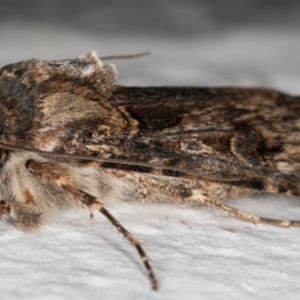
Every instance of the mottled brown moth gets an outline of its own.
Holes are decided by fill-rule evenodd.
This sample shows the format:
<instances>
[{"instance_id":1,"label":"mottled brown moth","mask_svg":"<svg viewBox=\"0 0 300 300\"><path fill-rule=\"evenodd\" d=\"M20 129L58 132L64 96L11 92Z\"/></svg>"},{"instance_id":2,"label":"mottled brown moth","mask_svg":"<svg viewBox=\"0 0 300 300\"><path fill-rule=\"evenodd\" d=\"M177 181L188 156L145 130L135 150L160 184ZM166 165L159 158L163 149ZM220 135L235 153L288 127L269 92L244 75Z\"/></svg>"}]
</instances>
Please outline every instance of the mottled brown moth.
<instances>
[{"instance_id":1,"label":"mottled brown moth","mask_svg":"<svg viewBox=\"0 0 300 300\"><path fill-rule=\"evenodd\" d=\"M67 60L45 61L34 59L4 66L0 70L0 149L1 153L0 168L0 189L3 199L0 203L0 215L7 214L18 228L25 231L31 231L41 226L55 210L84 204L89 210L92 218L95 210L100 211L137 250L146 268L153 289L158 289L158 283L145 252L139 242L105 209L105 204L113 199L207 205L254 223L260 222L284 227L300 225L300 221L287 221L262 218L226 205L222 201L261 191L300 196L299 174L300 168L300 98L267 89L245 88L151 87L129 87L115 84L115 69L113 65L105 64L93 52L76 59Z\"/></svg>"}]
</instances>

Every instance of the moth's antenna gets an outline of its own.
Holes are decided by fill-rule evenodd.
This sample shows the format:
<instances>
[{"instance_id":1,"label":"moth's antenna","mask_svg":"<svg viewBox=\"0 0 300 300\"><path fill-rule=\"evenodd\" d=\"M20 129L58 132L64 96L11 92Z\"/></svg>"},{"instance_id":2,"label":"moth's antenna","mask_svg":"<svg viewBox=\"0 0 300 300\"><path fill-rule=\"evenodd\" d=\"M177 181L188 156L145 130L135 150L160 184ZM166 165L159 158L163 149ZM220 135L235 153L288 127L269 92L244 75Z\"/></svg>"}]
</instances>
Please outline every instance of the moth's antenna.
<instances>
[{"instance_id":1,"label":"moth's antenna","mask_svg":"<svg viewBox=\"0 0 300 300\"><path fill-rule=\"evenodd\" d=\"M123 59L128 59L137 58L149 55L152 52L148 51L145 51L147 52L143 52L135 54L124 55L120 55L106 56L100 57L101 60L106 60Z\"/></svg>"},{"instance_id":2,"label":"moth's antenna","mask_svg":"<svg viewBox=\"0 0 300 300\"><path fill-rule=\"evenodd\" d=\"M182 172L186 174L212 180L224 182L235 182L240 181L240 177L235 177L227 178L215 176L214 174L208 174L203 172L197 171L191 171L184 168L177 167L171 166L161 165L150 163L145 162L133 161L132 160L128 161L123 159L113 158L105 158L73 154L59 153L45 151L34 149L13 146L0 142L0 148L13 151L27 151L36 153L47 157L54 157L74 159L81 160L93 161L97 161L101 163L109 163L125 165L132 165L144 167L148 167L153 169L162 170L168 170L178 172Z\"/></svg>"}]
</instances>

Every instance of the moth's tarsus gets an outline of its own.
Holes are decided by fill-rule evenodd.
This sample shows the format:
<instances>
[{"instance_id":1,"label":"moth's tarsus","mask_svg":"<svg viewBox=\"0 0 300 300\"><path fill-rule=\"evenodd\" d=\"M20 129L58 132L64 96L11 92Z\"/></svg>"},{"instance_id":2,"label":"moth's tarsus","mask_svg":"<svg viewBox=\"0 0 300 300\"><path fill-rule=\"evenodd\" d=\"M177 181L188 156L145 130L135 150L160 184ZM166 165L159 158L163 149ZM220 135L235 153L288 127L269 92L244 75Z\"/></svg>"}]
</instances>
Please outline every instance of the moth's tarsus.
<instances>
[{"instance_id":1,"label":"moth's tarsus","mask_svg":"<svg viewBox=\"0 0 300 300\"><path fill-rule=\"evenodd\" d=\"M148 258L140 244L125 228L120 225L103 206L107 203L116 199L128 201L176 203L198 205L207 205L253 223L259 222L284 227L300 225L299 221L275 220L254 215L223 204L223 200L232 199L262 191L287 195L300 196L300 98L269 89L250 88L174 87L123 87L115 84L115 66L101 62L96 53L92 52L76 59L47 61L35 59L4 66L0 70L0 192L4 200L0 202L0 216L7 214L18 228L25 231L31 231L40 227L53 213L70 207L86 205L90 210L97 209L135 246L147 270L153 289L157 289L158 285ZM146 55L142 53L137 55L103 57L103 59L132 58Z\"/></svg>"},{"instance_id":2,"label":"moth's tarsus","mask_svg":"<svg viewBox=\"0 0 300 300\"><path fill-rule=\"evenodd\" d=\"M148 273L149 278L151 282L152 289L154 290L158 290L158 282L156 278L153 270L149 262L149 259L142 247L139 241L127 230L102 206L99 210L118 230L130 243L132 245L136 248L145 266Z\"/></svg>"},{"instance_id":3,"label":"moth's tarsus","mask_svg":"<svg viewBox=\"0 0 300 300\"><path fill-rule=\"evenodd\" d=\"M80 193L86 197L92 200L87 203L83 200L83 201L88 207L90 211L91 221L93 218L93 210L99 210L124 237L128 240L130 244L136 248L139 255L146 268L151 283L152 289L157 290L158 288L158 282L154 274L154 272L149 262L149 259L141 245L139 241L126 229L115 219L103 205L103 202L90 195L87 194L82 191L77 191L77 196ZM82 196L81 199L85 199Z\"/></svg>"},{"instance_id":4,"label":"moth's tarsus","mask_svg":"<svg viewBox=\"0 0 300 300\"><path fill-rule=\"evenodd\" d=\"M202 204L204 204L210 207L223 211L227 213L243 220L248 221L254 224L261 223L272 225L280 227L289 227L293 226L296 227L300 227L300 221L284 220L278 219L274 219L262 217L249 213L233 207L227 205L217 201L209 199Z\"/></svg>"}]
</instances>

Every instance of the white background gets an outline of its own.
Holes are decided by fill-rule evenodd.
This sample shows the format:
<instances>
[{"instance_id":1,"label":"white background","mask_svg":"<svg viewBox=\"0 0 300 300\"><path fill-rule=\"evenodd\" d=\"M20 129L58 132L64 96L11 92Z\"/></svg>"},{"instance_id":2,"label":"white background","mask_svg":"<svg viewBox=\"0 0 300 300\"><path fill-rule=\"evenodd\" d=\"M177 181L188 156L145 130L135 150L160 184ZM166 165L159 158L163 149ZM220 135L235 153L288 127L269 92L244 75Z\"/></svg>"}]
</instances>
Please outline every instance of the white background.
<instances>
[{"instance_id":1,"label":"white background","mask_svg":"<svg viewBox=\"0 0 300 300\"><path fill-rule=\"evenodd\" d=\"M16 230L5 217L0 224L0 267L1 299L225 299L297 299L300 295L300 228L283 229L264 225L255 226L206 208L173 205L126 203L117 200L113 203L108 203L107 207L116 218L141 241L151 260L160 284L160 292L152 292L144 269L136 252L99 213L96 217L95 225L91 226L87 210L81 210L59 213L53 217L53 221L34 234L27 234ZM211 85L268 86L293 94L300 94L300 60L299 17L300 7L296 1L275 2L267 1L221 1L133 1L124 2L119 1L33 1L29 4L24 1L0 1L0 65L34 57L45 59L72 58L97 49L99 56L134 53L151 50L151 56L133 60L115 61L118 72L118 84L131 85ZM262 216L300 219L300 209L299 200L277 196L261 195L260 197L236 200L232 204Z\"/></svg>"}]
</instances>

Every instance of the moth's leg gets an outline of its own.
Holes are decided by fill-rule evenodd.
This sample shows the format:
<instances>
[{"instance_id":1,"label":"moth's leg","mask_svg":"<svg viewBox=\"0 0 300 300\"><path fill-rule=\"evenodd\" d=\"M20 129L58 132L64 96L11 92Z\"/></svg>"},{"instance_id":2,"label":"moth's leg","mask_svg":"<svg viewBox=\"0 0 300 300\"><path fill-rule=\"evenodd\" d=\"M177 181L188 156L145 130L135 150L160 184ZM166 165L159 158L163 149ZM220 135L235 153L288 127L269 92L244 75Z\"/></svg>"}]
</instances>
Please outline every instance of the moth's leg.
<instances>
[{"instance_id":1,"label":"moth's leg","mask_svg":"<svg viewBox=\"0 0 300 300\"><path fill-rule=\"evenodd\" d=\"M63 186L68 192L72 193L85 204L89 208L91 215L91 220L93 217L93 210L99 210L111 223L136 249L143 262L148 274L153 290L158 290L158 282L156 278L153 270L150 264L149 259L142 247L139 241L126 229L115 219L103 205L102 200L98 199L93 196L82 191L73 186L65 184Z\"/></svg>"},{"instance_id":2,"label":"moth's leg","mask_svg":"<svg viewBox=\"0 0 300 300\"><path fill-rule=\"evenodd\" d=\"M73 181L72 174L67 171L62 166L58 164L45 162L42 163L32 160L27 162L26 166L29 171L36 176L39 176L53 182L62 189L63 189L65 193L71 195L74 199L79 200L89 208L90 212L91 219L93 220L93 210L99 210L118 230L136 249L140 256L143 262L148 273L149 278L153 289L156 290L158 289L158 283L151 266L148 258L139 241L128 231L105 209L101 200L87 193L76 187L76 185Z\"/></svg>"},{"instance_id":3,"label":"moth's leg","mask_svg":"<svg viewBox=\"0 0 300 300\"><path fill-rule=\"evenodd\" d=\"M207 205L208 206L212 208L227 212L229 215L233 215L241 219L254 223L262 223L283 227L288 227L293 226L300 227L300 221L286 220L275 219L269 218L260 217L230 206L218 201L205 198L201 200L201 204Z\"/></svg>"},{"instance_id":4,"label":"moth's leg","mask_svg":"<svg viewBox=\"0 0 300 300\"><path fill-rule=\"evenodd\" d=\"M240 160L252 165L253 166L257 166L262 164L262 161L256 150L258 145L261 140L261 136L256 132L250 128L248 128L244 130L236 133L234 135L230 140L231 150Z\"/></svg>"},{"instance_id":5,"label":"moth's leg","mask_svg":"<svg viewBox=\"0 0 300 300\"><path fill-rule=\"evenodd\" d=\"M119 232L129 241L131 245L133 245L136 249L143 262L148 273L148 274L151 284L153 290L157 290L158 288L158 282L156 278L153 270L150 264L149 259L146 253L142 247L139 241L127 230L110 214L108 210L104 208L102 204L100 202L96 202L92 205L94 209L98 209L111 223L112 225L116 227Z\"/></svg>"},{"instance_id":6,"label":"moth's leg","mask_svg":"<svg viewBox=\"0 0 300 300\"><path fill-rule=\"evenodd\" d=\"M6 214L11 217L15 226L20 230L29 232L41 226L43 221L42 214L34 204L30 203L23 203L14 201L6 200L2 200L0 203L0 219L3 214Z\"/></svg>"}]
</instances>

